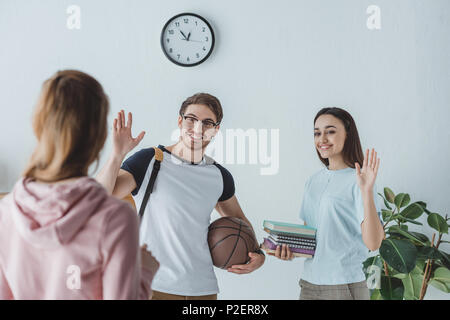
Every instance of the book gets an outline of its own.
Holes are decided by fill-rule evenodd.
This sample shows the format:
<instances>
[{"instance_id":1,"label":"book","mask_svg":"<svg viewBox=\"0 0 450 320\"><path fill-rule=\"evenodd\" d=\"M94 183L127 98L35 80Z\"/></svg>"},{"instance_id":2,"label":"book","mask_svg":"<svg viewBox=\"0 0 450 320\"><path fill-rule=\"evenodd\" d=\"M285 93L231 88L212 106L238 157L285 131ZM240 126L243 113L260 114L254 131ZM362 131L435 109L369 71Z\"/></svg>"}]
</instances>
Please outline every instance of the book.
<instances>
[{"instance_id":1,"label":"book","mask_svg":"<svg viewBox=\"0 0 450 320\"><path fill-rule=\"evenodd\" d=\"M296 257L312 258L313 256L309 254L305 254L294 252L293 251L293 256ZM268 254L275 254L276 250L272 249L268 249L263 243L261 246L261 249L265 251Z\"/></svg>"},{"instance_id":2,"label":"book","mask_svg":"<svg viewBox=\"0 0 450 320\"><path fill-rule=\"evenodd\" d=\"M295 247L313 250L315 249L315 243L293 242L295 241L285 240L278 240L274 239L270 234L268 238L270 240L277 245L287 244L289 247Z\"/></svg>"},{"instance_id":3,"label":"book","mask_svg":"<svg viewBox=\"0 0 450 320\"><path fill-rule=\"evenodd\" d=\"M315 234L313 235L302 234L285 232L271 230L267 228L264 228L264 232L265 231L270 234L284 236L300 237L304 238L315 239Z\"/></svg>"},{"instance_id":4,"label":"book","mask_svg":"<svg viewBox=\"0 0 450 320\"><path fill-rule=\"evenodd\" d=\"M300 236L288 236L279 234L269 233L270 238L271 237L277 241L285 241L300 242L304 243L315 244L316 241L315 238L304 237Z\"/></svg>"},{"instance_id":5,"label":"book","mask_svg":"<svg viewBox=\"0 0 450 320\"><path fill-rule=\"evenodd\" d=\"M295 245L288 245L289 249L294 253L299 253L313 256L315 252L315 250L303 248L299 247ZM276 248L279 244L273 242L269 239L268 238L264 238L264 242L263 243L266 248L272 250L276 250Z\"/></svg>"},{"instance_id":6,"label":"book","mask_svg":"<svg viewBox=\"0 0 450 320\"><path fill-rule=\"evenodd\" d=\"M297 249L308 250L308 252L301 252L304 253L313 253L315 249L315 247L313 246L308 245L308 246L296 244L288 243L283 243L277 242L269 238L263 238L276 246L280 246L284 244L288 245L290 249Z\"/></svg>"},{"instance_id":7,"label":"book","mask_svg":"<svg viewBox=\"0 0 450 320\"><path fill-rule=\"evenodd\" d=\"M276 245L274 248L273 246L269 247L264 243L262 244L261 245L261 249L265 251L269 254L275 254L276 250ZM312 258L313 256L312 254L308 254L292 251L294 250L291 250L293 254L294 257L299 257Z\"/></svg>"},{"instance_id":8,"label":"book","mask_svg":"<svg viewBox=\"0 0 450 320\"><path fill-rule=\"evenodd\" d=\"M308 226L298 224L294 224L269 220L264 220L263 225L263 227L268 229L272 231L284 233L295 234L307 235L311 236L315 236L317 230L313 228Z\"/></svg>"}]
</instances>

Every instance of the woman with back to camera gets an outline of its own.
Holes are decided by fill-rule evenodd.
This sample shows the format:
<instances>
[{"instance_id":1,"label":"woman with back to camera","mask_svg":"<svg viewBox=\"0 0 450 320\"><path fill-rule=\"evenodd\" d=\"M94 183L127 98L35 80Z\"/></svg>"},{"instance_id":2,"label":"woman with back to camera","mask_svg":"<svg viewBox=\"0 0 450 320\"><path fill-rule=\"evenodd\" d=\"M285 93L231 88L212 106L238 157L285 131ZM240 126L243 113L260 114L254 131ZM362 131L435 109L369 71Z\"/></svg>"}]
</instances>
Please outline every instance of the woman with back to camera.
<instances>
[{"instance_id":1,"label":"woman with back to camera","mask_svg":"<svg viewBox=\"0 0 450 320\"><path fill-rule=\"evenodd\" d=\"M128 204L109 195L103 187L92 178L88 177L88 167L97 159L107 137L107 118L109 103L101 85L91 76L75 70L59 71L45 82L33 118L33 129L38 141L37 146L21 179L16 184L12 192L0 201L0 299L149 299L151 282L159 264L145 247L139 249L137 216Z\"/></svg>"},{"instance_id":2,"label":"woman with back to camera","mask_svg":"<svg viewBox=\"0 0 450 320\"><path fill-rule=\"evenodd\" d=\"M300 300L311 300L331 299L336 300L369 300L369 293L362 267L369 250L373 251L379 248L384 237L384 231L379 213L380 209L376 196L375 182L380 162L374 149L370 153L367 149L364 158L356 125L351 115L345 110L338 108L323 108L317 114L314 120L314 142L318 156L326 167L313 175L306 181L300 217L306 224L316 229L316 248L314 257L305 260L303 274L300 281L301 291ZM283 260L291 260L294 256L286 245L276 248L275 256Z\"/></svg>"}]
</instances>

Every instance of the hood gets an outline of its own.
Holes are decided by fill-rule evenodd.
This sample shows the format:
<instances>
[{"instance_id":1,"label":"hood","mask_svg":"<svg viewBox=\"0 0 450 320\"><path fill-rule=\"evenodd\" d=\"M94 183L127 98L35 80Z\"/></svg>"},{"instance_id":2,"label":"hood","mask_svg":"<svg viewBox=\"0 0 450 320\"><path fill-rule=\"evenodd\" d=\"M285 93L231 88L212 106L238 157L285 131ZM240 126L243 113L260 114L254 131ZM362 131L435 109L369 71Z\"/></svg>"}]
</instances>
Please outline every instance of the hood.
<instances>
[{"instance_id":1,"label":"hood","mask_svg":"<svg viewBox=\"0 0 450 320\"><path fill-rule=\"evenodd\" d=\"M69 242L87 222L92 215L97 211L99 207L108 197L105 189L95 180L89 177L83 177L71 182L56 184L48 184L38 183L28 178L22 179L17 182L12 193L12 216L15 226L22 237L35 247L44 248L54 248Z\"/></svg>"}]
</instances>

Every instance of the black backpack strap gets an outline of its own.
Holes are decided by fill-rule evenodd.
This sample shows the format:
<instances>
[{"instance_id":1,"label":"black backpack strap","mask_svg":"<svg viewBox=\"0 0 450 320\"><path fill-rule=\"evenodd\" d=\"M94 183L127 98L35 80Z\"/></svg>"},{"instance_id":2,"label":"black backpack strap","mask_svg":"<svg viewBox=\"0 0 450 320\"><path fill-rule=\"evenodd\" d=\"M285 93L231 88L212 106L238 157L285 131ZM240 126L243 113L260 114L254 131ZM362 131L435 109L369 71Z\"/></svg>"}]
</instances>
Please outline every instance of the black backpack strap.
<instances>
[{"instance_id":1,"label":"black backpack strap","mask_svg":"<svg viewBox=\"0 0 450 320\"><path fill-rule=\"evenodd\" d=\"M155 151L155 159L149 182L146 189L139 211L139 215L140 221L141 221L144 214L145 208L150 197L151 192L152 194L154 184L160 168L160 165L163 160L163 151L157 147L153 147Z\"/></svg>"}]
</instances>

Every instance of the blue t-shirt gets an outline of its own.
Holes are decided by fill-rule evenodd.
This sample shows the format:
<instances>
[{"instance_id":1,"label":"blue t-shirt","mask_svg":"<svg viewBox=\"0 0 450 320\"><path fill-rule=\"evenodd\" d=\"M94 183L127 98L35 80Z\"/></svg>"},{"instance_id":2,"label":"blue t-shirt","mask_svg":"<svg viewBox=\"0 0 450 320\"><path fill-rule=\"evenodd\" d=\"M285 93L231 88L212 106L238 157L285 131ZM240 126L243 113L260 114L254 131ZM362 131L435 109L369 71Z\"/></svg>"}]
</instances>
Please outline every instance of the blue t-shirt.
<instances>
[{"instance_id":1,"label":"blue t-shirt","mask_svg":"<svg viewBox=\"0 0 450 320\"><path fill-rule=\"evenodd\" d=\"M305 260L302 279L317 285L332 285L353 283L365 280L362 263L368 258L368 250L362 239L361 224L364 219L364 209L361 191L357 183L355 169L349 168L338 170L330 170L326 168L316 173L307 180L299 216L307 225L317 229L316 238L316 248L314 257ZM374 190L374 202L381 221L379 200L375 185Z\"/></svg>"}]
</instances>

